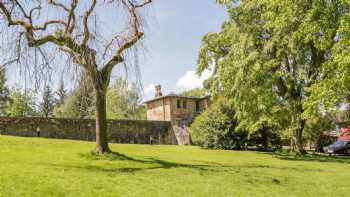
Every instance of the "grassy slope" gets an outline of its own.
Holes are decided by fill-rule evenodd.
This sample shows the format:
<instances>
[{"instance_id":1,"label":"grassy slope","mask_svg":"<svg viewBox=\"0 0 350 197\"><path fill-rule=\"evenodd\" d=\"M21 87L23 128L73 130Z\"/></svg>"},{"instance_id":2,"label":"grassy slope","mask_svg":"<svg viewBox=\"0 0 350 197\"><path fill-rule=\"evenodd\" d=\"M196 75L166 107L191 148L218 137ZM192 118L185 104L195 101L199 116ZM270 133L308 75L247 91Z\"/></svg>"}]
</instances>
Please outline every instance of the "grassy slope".
<instances>
[{"instance_id":1,"label":"grassy slope","mask_svg":"<svg viewBox=\"0 0 350 197\"><path fill-rule=\"evenodd\" d=\"M289 155L274 155L265 153L211 150L202 150L196 147L129 145L112 144L111 148L123 155L111 155L103 157L92 156L89 152L93 147L94 143L73 141L10 137L0 136L0 196L70 196L74 197L81 196L87 197L92 196L350 196L350 159L321 157L319 156L297 157Z\"/></svg>"}]
</instances>

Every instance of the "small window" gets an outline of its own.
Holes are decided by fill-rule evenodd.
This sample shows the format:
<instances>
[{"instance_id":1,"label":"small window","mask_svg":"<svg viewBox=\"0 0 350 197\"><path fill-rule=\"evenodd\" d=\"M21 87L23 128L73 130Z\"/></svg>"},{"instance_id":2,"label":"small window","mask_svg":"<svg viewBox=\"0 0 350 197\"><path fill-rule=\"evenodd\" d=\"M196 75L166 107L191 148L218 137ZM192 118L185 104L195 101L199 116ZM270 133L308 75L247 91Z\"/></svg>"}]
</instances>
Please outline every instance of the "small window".
<instances>
[{"instance_id":1,"label":"small window","mask_svg":"<svg viewBox=\"0 0 350 197\"><path fill-rule=\"evenodd\" d=\"M200 111L199 101L196 101L196 110L197 112Z\"/></svg>"},{"instance_id":2,"label":"small window","mask_svg":"<svg viewBox=\"0 0 350 197\"><path fill-rule=\"evenodd\" d=\"M187 107L187 101L185 100L183 100L183 108L186 109Z\"/></svg>"},{"instance_id":3,"label":"small window","mask_svg":"<svg viewBox=\"0 0 350 197\"><path fill-rule=\"evenodd\" d=\"M181 108L181 101L179 100L177 100L177 108Z\"/></svg>"}]
</instances>

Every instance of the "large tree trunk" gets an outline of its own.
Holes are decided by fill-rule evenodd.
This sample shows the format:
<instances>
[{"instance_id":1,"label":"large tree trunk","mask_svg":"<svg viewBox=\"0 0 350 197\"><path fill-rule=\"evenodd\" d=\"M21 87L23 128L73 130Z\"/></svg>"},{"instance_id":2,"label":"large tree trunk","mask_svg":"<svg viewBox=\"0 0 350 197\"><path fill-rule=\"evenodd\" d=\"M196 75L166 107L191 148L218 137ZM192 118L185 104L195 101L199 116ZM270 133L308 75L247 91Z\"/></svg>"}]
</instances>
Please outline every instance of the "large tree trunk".
<instances>
[{"instance_id":1,"label":"large tree trunk","mask_svg":"<svg viewBox=\"0 0 350 197\"><path fill-rule=\"evenodd\" d=\"M306 154L307 153L305 149L304 148L303 136L303 132L305 124L305 120L301 120L299 126L299 128L295 129L293 135L294 133L294 136L296 148L297 153L304 154Z\"/></svg>"},{"instance_id":2,"label":"large tree trunk","mask_svg":"<svg viewBox=\"0 0 350 197\"><path fill-rule=\"evenodd\" d=\"M264 127L261 131L262 139L262 145L264 150L268 150L269 146L269 141L268 132L268 128Z\"/></svg>"},{"instance_id":3,"label":"large tree trunk","mask_svg":"<svg viewBox=\"0 0 350 197\"><path fill-rule=\"evenodd\" d=\"M107 153L111 152L108 145L107 128L106 107L106 92L105 88L95 87L95 92L96 100L95 98L96 116L96 153L100 154Z\"/></svg>"},{"instance_id":4,"label":"large tree trunk","mask_svg":"<svg viewBox=\"0 0 350 197\"><path fill-rule=\"evenodd\" d=\"M296 144L295 142L296 146L296 150L298 153L305 154L306 152L304 148L303 138L302 135L302 131L301 129L297 129L295 132L295 136Z\"/></svg>"},{"instance_id":5,"label":"large tree trunk","mask_svg":"<svg viewBox=\"0 0 350 197\"><path fill-rule=\"evenodd\" d=\"M294 137L294 135L290 137L290 151L293 152L296 150L295 141L296 141Z\"/></svg>"}]
</instances>

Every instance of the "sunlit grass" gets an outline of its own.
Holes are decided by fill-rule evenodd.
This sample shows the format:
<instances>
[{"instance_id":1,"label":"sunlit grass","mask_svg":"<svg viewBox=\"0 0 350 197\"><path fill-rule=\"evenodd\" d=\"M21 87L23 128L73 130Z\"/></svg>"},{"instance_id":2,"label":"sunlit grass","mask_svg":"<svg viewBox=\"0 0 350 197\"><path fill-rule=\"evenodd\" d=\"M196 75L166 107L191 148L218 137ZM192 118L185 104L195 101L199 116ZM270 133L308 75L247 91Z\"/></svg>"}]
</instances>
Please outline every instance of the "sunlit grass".
<instances>
[{"instance_id":1,"label":"sunlit grass","mask_svg":"<svg viewBox=\"0 0 350 197\"><path fill-rule=\"evenodd\" d=\"M90 151L94 148L94 143L76 141L0 136L0 196L6 197L11 196L21 197L26 196L70 196L74 197L81 196L85 197L92 196L350 196L350 159L343 157L334 158L310 155L306 156L296 156L288 154L272 154L268 153L212 150L203 150L197 147L142 145L132 145L112 144L111 148L115 153L103 156L94 155Z\"/></svg>"}]
</instances>

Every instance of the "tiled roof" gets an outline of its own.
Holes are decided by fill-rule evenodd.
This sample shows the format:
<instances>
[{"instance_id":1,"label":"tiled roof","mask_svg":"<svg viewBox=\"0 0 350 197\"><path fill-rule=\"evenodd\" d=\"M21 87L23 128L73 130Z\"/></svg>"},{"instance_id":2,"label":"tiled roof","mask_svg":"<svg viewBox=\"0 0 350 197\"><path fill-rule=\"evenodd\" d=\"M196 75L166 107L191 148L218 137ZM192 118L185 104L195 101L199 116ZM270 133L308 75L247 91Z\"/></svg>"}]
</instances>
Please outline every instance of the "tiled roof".
<instances>
[{"instance_id":1,"label":"tiled roof","mask_svg":"<svg viewBox=\"0 0 350 197\"><path fill-rule=\"evenodd\" d=\"M209 95L201 97L197 97L185 96L179 95L172 93L170 93L170 94L158 97L156 97L152 99L146 101L143 103L148 103L158 100L165 98L171 97L178 98L188 99L199 100L205 99L210 97Z\"/></svg>"}]
</instances>

